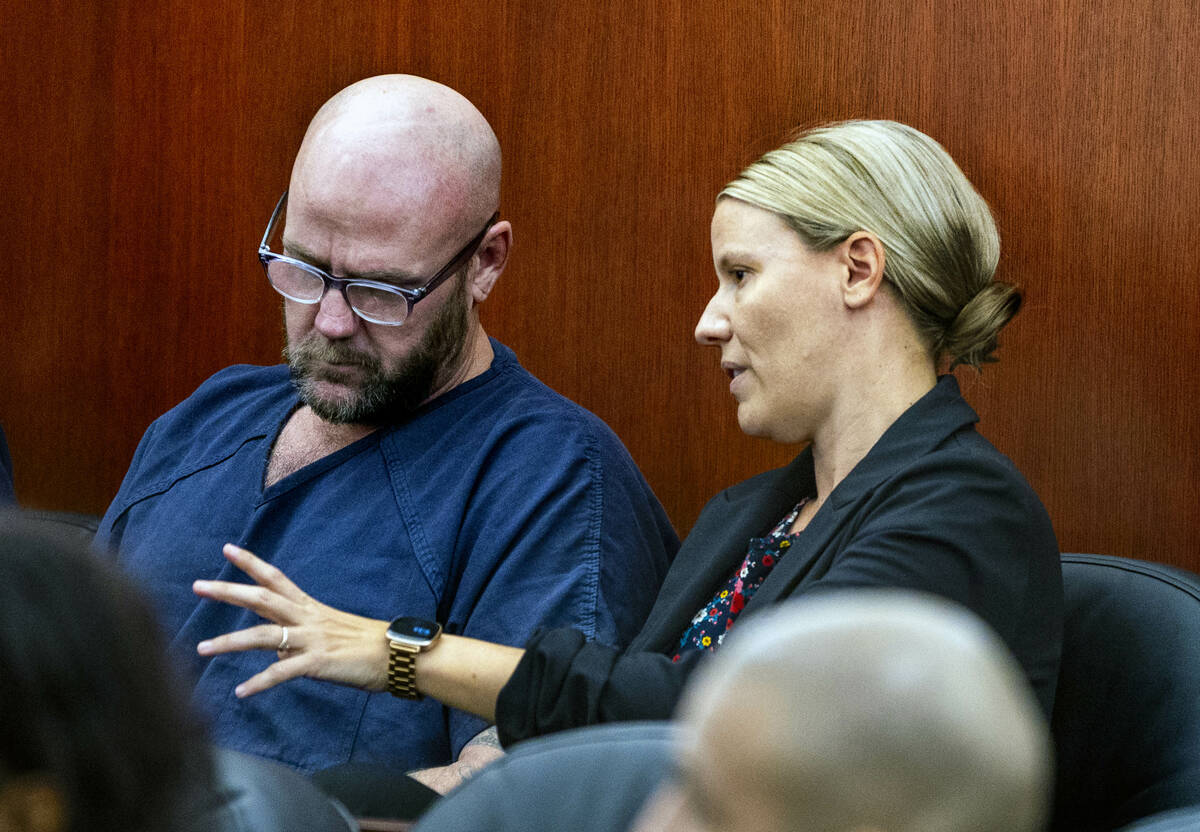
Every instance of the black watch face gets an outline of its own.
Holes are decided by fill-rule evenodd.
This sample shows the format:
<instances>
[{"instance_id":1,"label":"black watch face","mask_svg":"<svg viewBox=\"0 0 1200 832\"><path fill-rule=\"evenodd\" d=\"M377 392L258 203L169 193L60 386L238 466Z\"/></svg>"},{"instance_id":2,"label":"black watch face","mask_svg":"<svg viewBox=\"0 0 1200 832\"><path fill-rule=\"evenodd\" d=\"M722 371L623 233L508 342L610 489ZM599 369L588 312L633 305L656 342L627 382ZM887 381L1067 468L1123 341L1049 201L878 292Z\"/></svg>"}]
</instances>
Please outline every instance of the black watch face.
<instances>
[{"instance_id":1,"label":"black watch face","mask_svg":"<svg viewBox=\"0 0 1200 832\"><path fill-rule=\"evenodd\" d=\"M398 617L391 622L387 634L389 638L421 644L429 644L441 631L441 625L436 622L425 619L412 617Z\"/></svg>"}]
</instances>

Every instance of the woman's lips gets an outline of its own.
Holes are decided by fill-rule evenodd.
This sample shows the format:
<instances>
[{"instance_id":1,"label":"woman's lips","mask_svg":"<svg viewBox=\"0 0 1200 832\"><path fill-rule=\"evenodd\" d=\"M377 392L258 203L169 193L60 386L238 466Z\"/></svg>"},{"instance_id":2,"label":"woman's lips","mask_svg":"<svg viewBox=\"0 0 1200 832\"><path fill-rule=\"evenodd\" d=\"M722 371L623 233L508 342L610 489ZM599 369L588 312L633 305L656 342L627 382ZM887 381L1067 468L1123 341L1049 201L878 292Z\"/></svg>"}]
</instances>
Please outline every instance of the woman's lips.
<instances>
[{"instance_id":1,"label":"woman's lips","mask_svg":"<svg viewBox=\"0 0 1200 832\"><path fill-rule=\"evenodd\" d=\"M735 394L737 387L738 379L744 372L746 368L744 366L730 362L722 362L722 368L730 378L730 392Z\"/></svg>"}]
</instances>

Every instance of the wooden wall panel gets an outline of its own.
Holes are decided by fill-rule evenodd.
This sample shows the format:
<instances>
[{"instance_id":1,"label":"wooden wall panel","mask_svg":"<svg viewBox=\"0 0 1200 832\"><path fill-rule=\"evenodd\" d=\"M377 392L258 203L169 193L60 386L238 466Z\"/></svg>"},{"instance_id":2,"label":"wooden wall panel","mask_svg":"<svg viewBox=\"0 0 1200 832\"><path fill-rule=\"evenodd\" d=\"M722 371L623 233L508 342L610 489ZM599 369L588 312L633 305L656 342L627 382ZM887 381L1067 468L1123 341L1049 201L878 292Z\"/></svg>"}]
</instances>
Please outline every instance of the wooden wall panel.
<instances>
[{"instance_id":1,"label":"wooden wall panel","mask_svg":"<svg viewBox=\"0 0 1200 832\"><path fill-rule=\"evenodd\" d=\"M4 147L0 168L0 239L8 273L0 290L0 313L5 341L0 378L0 420L8 435L17 468L17 494L35 505L96 506L111 496L111 479L98 450L129 429L104 410L102 388L96 384L106 358L103 345L110 335L103 312L109 293L108 179L114 161L111 153L112 111L102 104L108 97L113 48L111 23L97 6L61 0L5 12L0 61L6 80L0 102Z\"/></svg>"},{"instance_id":2,"label":"wooden wall panel","mask_svg":"<svg viewBox=\"0 0 1200 832\"><path fill-rule=\"evenodd\" d=\"M410 71L450 84L475 101L495 126L505 151L504 213L516 227L512 265L485 310L485 324L547 382L602 415L624 439L682 531L718 488L790 458L795 450L741 436L715 352L695 346L691 331L712 287L707 224L718 187L793 127L848 117L897 118L927 131L945 144L996 210L1004 241L1001 274L1027 288L1027 306L1004 338L1000 364L962 378L987 434L1024 469L1049 506L1064 549L1126 554L1200 569L1195 352L1200 343L1200 288L1191 245L1200 211L1195 95L1197 23L1189 0L1161 0L1151 12L1119 0L1033 0L1017 5L851 0L661 0L655 3L553 2L546 0L268 4L223 0L59 1L7 11L0 65L8 82L0 98L9 135L0 169L0 237L12 262L1 305L10 338L0 390L0 420L10 435L21 501L36 507L102 512L148 422L226 363L277 361L281 338L278 305L252 254L308 119L325 98L354 79L381 72Z\"/></svg>"}]
</instances>

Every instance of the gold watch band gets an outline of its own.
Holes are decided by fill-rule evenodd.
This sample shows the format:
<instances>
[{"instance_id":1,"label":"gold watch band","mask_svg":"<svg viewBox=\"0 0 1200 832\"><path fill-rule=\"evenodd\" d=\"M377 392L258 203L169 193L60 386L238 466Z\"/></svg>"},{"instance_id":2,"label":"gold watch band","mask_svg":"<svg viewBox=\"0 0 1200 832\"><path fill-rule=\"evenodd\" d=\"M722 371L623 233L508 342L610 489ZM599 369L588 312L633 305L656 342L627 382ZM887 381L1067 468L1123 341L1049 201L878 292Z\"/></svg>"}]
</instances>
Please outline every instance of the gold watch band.
<instances>
[{"instance_id":1,"label":"gold watch band","mask_svg":"<svg viewBox=\"0 0 1200 832\"><path fill-rule=\"evenodd\" d=\"M421 649L416 646L390 640L389 657L387 679L387 691L393 695L402 698L419 700L424 696L417 691L415 676L415 659Z\"/></svg>"}]
</instances>

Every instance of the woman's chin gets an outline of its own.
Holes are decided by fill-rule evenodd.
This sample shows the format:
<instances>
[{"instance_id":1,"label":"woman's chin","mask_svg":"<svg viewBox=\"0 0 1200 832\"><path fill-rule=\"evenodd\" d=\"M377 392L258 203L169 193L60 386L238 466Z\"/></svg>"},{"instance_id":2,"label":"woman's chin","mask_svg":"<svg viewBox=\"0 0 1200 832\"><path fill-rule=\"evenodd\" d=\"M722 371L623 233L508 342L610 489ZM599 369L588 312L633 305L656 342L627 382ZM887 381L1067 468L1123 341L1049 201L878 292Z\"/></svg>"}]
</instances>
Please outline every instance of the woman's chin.
<instances>
[{"instance_id":1,"label":"woman's chin","mask_svg":"<svg viewBox=\"0 0 1200 832\"><path fill-rule=\"evenodd\" d=\"M803 429L794 424L780 424L778 420L771 420L761 413L757 413L741 404L738 411L738 421L740 429L745 435L787 445L803 445L811 441L811 432Z\"/></svg>"},{"instance_id":2,"label":"woman's chin","mask_svg":"<svg viewBox=\"0 0 1200 832\"><path fill-rule=\"evenodd\" d=\"M755 412L744 404L740 404L737 415L739 427L743 433L748 436L776 441L775 437L768 420L763 419L761 414Z\"/></svg>"}]
</instances>

